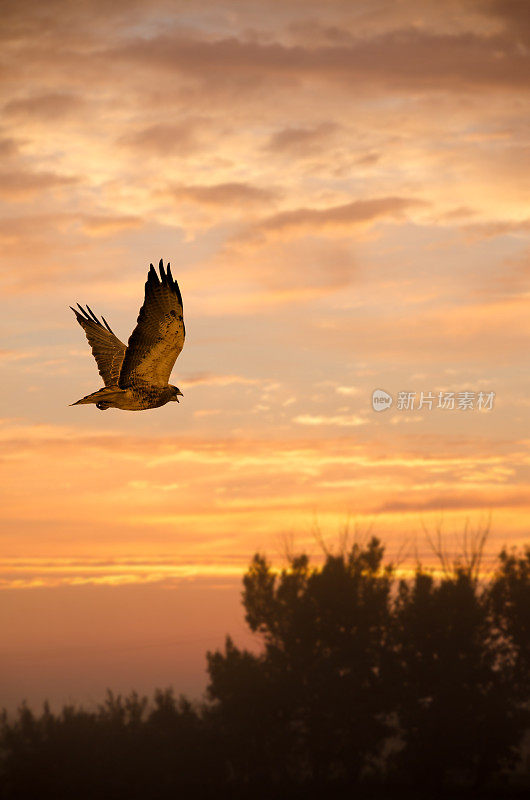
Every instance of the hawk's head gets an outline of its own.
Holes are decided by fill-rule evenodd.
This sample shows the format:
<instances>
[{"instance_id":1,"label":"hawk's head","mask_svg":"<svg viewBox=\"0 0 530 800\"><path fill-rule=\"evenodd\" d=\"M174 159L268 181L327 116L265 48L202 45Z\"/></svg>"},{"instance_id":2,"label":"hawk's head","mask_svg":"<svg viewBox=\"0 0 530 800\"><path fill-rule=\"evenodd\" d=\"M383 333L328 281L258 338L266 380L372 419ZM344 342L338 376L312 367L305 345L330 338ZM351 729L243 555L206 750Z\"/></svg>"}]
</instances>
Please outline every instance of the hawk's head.
<instances>
[{"instance_id":1,"label":"hawk's head","mask_svg":"<svg viewBox=\"0 0 530 800\"><path fill-rule=\"evenodd\" d=\"M183 393L176 386L170 385L170 387L172 390L172 396L170 397L170 401L175 401L179 402L179 396L183 396Z\"/></svg>"}]
</instances>

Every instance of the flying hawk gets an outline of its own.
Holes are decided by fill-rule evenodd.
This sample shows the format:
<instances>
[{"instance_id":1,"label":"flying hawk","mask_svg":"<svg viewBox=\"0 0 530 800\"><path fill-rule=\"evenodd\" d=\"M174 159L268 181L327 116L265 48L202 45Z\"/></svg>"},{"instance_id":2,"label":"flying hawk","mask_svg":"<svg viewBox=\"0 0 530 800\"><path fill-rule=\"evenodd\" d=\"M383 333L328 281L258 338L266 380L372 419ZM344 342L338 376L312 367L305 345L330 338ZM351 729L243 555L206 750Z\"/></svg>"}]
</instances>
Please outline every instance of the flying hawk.
<instances>
[{"instance_id":1,"label":"flying hawk","mask_svg":"<svg viewBox=\"0 0 530 800\"><path fill-rule=\"evenodd\" d=\"M130 337L127 346L116 337L103 317L101 322L87 304L86 311L78 304L79 311L72 307L78 321L84 330L105 386L97 391L82 398L72 405L95 403L98 409L105 410L110 407L133 411L157 408L171 401L177 401L182 392L168 382L174 364L183 347L185 336L182 298L177 281L173 280L169 262L165 270L161 259L159 265L160 279L151 263L145 287L145 298L138 317L137 324Z\"/></svg>"}]
</instances>

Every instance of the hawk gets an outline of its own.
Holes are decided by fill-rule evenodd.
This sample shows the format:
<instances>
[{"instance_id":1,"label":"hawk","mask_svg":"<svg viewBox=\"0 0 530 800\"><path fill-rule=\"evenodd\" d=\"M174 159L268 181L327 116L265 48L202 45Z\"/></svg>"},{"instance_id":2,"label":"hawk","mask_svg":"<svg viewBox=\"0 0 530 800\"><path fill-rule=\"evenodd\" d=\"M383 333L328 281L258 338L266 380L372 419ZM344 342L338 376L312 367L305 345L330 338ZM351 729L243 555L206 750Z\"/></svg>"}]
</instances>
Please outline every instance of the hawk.
<instances>
[{"instance_id":1,"label":"hawk","mask_svg":"<svg viewBox=\"0 0 530 800\"><path fill-rule=\"evenodd\" d=\"M72 307L78 322L84 330L105 386L72 404L95 404L98 409L103 410L110 408L135 411L160 407L171 401L178 401L183 392L168 382L174 364L183 347L185 335L182 298L177 281L173 279L169 262L164 270L163 261L159 260L159 276L151 263L145 287L145 298L137 320L137 324L130 337L127 346L116 337L103 316L101 322L87 304L86 310L78 304L79 311Z\"/></svg>"}]
</instances>

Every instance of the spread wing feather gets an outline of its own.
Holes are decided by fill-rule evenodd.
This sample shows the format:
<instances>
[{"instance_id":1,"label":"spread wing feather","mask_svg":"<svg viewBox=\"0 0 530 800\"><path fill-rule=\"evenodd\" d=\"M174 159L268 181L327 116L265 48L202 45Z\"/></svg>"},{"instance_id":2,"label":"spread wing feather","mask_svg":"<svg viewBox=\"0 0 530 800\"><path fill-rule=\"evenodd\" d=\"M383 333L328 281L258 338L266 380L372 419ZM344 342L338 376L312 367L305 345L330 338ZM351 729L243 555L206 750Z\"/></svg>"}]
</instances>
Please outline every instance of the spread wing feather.
<instances>
[{"instance_id":1,"label":"spread wing feather","mask_svg":"<svg viewBox=\"0 0 530 800\"><path fill-rule=\"evenodd\" d=\"M119 379L119 385L123 387L143 382L158 386L166 386L174 364L183 347L185 335L182 298L177 282L173 279L169 262L164 272L162 259L159 264L160 279L151 263L145 287L145 299L137 320L137 325L130 336Z\"/></svg>"},{"instance_id":2,"label":"spread wing feather","mask_svg":"<svg viewBox=\"0 0 530 800\"><path fill-rule=\"evenodd\" d=\"M104 317L102 317L103 325L87 304L86 310L78 304L79 311L72 307L78 321L84 330L98 366L99 372L106 386L117 385L126 350L125 344L118 339L110 328Z\"/></svg>"}]
</instances>

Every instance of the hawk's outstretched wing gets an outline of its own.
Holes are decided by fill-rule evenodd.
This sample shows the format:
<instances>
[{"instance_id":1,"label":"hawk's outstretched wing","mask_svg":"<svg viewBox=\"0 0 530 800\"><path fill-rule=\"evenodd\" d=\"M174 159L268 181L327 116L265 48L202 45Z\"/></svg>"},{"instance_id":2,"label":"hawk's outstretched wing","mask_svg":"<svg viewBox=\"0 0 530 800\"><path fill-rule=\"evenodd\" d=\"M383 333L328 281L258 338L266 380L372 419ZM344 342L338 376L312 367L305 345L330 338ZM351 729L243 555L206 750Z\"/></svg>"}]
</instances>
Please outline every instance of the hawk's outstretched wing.
<instances>
[{"instance_id":1,"label":"hawk's outstretched wing","mask_svg":"<svg viewBox=\"0 0 530 800\"><path fill-rule=\"evenodd\" d=\"M87 304L86 310L78 304L79 311L72 307L78 321L83 328L97 363L99 372L106 386L117 385L126 350L125 344L119 340L111 330L104 317L102 317L103 325L98 319Z\"/></svg>"},{"instance_id":2,"label":"hawk's outstretched wing","mask_svg":"<svg viewBox=\"0 0 530 800\"><path fill-rule=\"evenodd\" d=\"M159 265L160 279L151 263L145 288L145 299L139 314L136 327L130 336L119 379L119 387L134 385L136 381L145 382L157 386L166 386L174 364L183 347L185 334L182 299L178 284L173 278L169 262L165 271L161 259Z\"/></svg>"}]
</instances>

